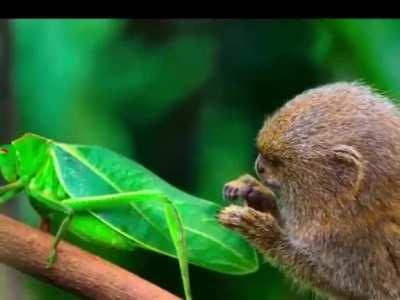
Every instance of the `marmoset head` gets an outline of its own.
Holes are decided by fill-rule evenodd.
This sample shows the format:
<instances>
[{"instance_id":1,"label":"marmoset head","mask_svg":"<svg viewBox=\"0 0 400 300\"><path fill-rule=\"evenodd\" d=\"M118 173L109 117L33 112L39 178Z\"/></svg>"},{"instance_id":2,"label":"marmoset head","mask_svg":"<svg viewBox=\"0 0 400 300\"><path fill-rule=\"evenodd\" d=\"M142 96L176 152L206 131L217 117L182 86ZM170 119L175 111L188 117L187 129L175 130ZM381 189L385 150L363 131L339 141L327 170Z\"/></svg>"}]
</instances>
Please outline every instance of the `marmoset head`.
<instances>
[{"instance_id":1,"label":"marmoset head","mask_svg":"<svg viewBox=\"0 0 400 300\"><path fill-rule=\"evenodd\" d=\"M281 108L272 117L267 118L257 137L257 146L259 153L255 168L260 179L264 184L280 191L283 201L290 202L307 201L309 205L316 205L322 202L334 205L357 201L364 205L372 205L377 201L384 201L386 196L394 199L391 195L400 193L400 183L392 183L400 174L400 116L397 108L382 96L375 93L367 87L354 83L337 83L309 90L297 96Z\"/></svg>"}]
</instances>

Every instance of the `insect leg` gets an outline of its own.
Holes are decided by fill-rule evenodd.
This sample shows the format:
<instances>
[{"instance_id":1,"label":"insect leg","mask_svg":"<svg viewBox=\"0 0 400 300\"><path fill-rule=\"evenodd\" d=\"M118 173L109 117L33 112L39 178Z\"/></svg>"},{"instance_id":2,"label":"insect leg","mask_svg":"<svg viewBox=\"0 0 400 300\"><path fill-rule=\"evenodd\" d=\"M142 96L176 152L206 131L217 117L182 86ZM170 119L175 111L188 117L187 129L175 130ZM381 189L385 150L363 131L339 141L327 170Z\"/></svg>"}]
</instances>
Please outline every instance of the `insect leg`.
<instances>
[{"instance_id":1,"label":"insect leg","mask_svg":"<svg viewBox=\"0 0 400 300\"><path fill-rule=\"evenodd\" d=\"M125 206L132 202L145 201L157 201L162 203L166 206L164 211L168 226L169 232L175 248L181 272L185 294L187 300L191 299L191 295L189 279L188 263L186 241L181 217L173 202L167 198L165 194L155 190L144 190L138 191L112 194L106 195L74 198L63 200L63 203L71 208L76 212L80 211L95 210L102 210L119 206Z\"/></svg>"},{"instance_id":2,"label":"insect leg","mask_svg":"<svg viewBox=\"0 0 400 300\"><path fill-rule=\"evenodd\" d=\"M63 220L57 232L52 244L49 256L47 262L47 268L51 268L54 264L57 258L57 247L63 235L67 230L70 223L72 219L74 211L68 205L64 204L64 201L55 200L43 195L44 194L36 192L31 190L31 195L36 199L44 203L47 207L53 211L63 214L66 216Z\"/></svg>"},{"instance_id":3,"label":"insect leg","mask_svg":"<svg viewBox=\"0 0 400 300\"><path fill-rule=\"evenodd\" d=\"M158 191L152 190L142 190L140 191L128 192L85 197L73 198L63 200L63 203L77 212L81 211L94 210L104 210L117 207L129 205L131 202L144 201L159 201L162 199L166 198L164 194Z\"/></svg>"},{"instance_id":4,"label":"insect leg","mask_svg":"<svg viewBox=\"0 0 400 300\"><path fill-rule=\"evenodd\" d=\"M67 213L67 215L62 222L58 230L55 238L51 247L51 251L47 261L48 262L47 267L47 268L51 268L54 264L57 258L57 247L59 243L61 240L62 236L67 230L70 223L72 219L73 211L69 210L70 211L65 213Z\"/></svg>"}]
</instances>

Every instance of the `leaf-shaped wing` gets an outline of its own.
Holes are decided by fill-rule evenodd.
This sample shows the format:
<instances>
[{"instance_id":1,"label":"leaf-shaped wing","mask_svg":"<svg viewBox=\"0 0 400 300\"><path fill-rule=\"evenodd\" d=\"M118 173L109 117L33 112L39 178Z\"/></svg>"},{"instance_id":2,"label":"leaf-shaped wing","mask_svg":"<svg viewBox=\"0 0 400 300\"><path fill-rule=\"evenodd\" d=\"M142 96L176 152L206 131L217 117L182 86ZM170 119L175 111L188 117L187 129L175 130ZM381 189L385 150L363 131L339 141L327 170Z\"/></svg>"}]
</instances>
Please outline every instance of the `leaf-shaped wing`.
<instances>
[{"instance_id":1,"label":"leaf-shaped wing","mask_svg":"<svg viewBox=\"0 0 400 300\"><path fill-rule=\"evenodd\" d=\"M164 193L175 205L181 216L187 240L189 262L216 271L234 274L243 274L255 271L258 267L257 257L253 248L238 234L225 228L218 223L216 216L220 209L217 204L195 197L176 188L171 185L139 164L107 149L95 146L78 146L63 144L54 144L54 151L61 179L65 188L72 197L80 197L141 190L156 189ZM165 218L163 205L155 201L132 203L129 208L117 208L92 214L111 227L116 231L144 247L176 258L174 246L170 238L167 222Z\"/></svg>"}]
</instances>

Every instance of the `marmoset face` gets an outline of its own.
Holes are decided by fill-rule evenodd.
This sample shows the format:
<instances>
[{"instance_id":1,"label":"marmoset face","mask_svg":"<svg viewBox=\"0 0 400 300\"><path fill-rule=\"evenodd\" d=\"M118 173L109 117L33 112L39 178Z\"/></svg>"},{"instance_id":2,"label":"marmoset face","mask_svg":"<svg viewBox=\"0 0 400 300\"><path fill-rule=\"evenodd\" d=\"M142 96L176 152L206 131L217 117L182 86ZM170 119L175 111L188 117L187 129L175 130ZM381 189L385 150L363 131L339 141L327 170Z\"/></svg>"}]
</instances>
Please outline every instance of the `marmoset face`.
<instances>
[{"instance_id":1,"label":"marmoset face","mask_svg":"<svg viewBox=\"0 0 400 300\"><path fill-rule=\"evenodd\" d=\"M279 168L281 167L282 163L276 159L274 160L266 158L259 154L255 162L255 171L261 182L275 192L279 192L281 187L281 182L278 176Z\"/></svg>"}]
</instances>

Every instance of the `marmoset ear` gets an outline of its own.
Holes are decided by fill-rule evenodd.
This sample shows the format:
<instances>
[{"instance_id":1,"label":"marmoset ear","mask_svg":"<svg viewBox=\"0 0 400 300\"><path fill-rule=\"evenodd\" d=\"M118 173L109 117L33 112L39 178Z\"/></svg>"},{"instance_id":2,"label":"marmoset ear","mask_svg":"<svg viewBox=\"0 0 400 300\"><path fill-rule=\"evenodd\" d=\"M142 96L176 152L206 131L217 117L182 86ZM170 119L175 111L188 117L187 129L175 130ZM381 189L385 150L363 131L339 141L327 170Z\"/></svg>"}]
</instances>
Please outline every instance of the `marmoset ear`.
<instances>
[{"instance_id":1,"label":"marmoset ear","mask_svg":"<svg viewBox=\"0 0 400 300\"><path fill-rule=\"evenodd\" d=\"M337 169L341 169L342 172L337 173L344 178L337 178L345 184L352 186L354 190L354 195L358 192L361 184L364 178L364 174L365 164L363 157L360 152L359 152L352 146L341 144L333 146L332 151L333 159Z\"/></svg>"}]
</instances>

